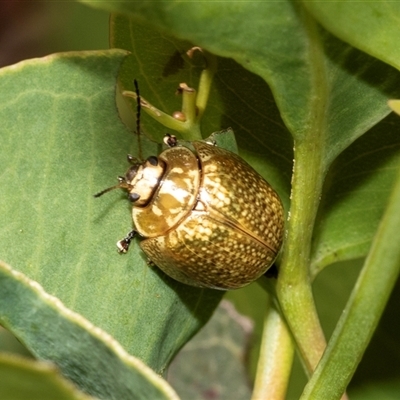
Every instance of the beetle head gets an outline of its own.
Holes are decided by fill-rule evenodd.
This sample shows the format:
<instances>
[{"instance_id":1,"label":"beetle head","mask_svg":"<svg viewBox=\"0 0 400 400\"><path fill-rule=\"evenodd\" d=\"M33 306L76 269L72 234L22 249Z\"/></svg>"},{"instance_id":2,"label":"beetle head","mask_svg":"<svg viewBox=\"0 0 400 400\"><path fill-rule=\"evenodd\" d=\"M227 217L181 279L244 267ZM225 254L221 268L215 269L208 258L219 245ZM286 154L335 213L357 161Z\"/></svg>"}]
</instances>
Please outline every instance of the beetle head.
<instances>
[{"instance_id":1,"label":"beetle head","mask_svg":"<svg viewBox=\"0 0 400 400\"><path fill-rule=\"evenodd\" d=\"M128 191L128 198L136 206L144 206L149 202L160 183L165 169L165 163L154 156L149 157L142 163L128 155L128 161L132 164L124 176L119 176L118 179L119 183L100 192L94 195L94 197L99 197L112 190L120 188Z\"/></svg>"}]
</instances>

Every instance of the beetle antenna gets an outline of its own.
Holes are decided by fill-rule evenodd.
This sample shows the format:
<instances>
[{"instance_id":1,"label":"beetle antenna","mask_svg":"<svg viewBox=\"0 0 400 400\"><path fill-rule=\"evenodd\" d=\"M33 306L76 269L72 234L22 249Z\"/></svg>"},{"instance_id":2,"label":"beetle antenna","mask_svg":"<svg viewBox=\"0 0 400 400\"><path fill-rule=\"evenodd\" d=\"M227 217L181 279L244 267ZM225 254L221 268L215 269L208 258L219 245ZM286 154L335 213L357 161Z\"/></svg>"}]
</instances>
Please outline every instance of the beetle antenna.
<instances>
[{"instance_id":1,"label":"beetle antenna","mask_svg":"<svg viewBox=\"0 0 400 400\"><path fill-rule=\"evenodd\" d=\"M123 189L128 189L128 191L131 187L126 181L126 179L122 177L119 177L119 182L118 184L107 188L95 194L94 197L97 198L101 196L106 193L116 189L122 188Z\"/></svg>"},{"instance_id":2,"label":"beetle antenna","mask_svg":"<svg viewBox=\"0 0 400 400\"><path fill-rule=\"evenodd\" d=\"M141 99L139 89L138 81L134 78L134 83L136 95L136 100L137 104L136 111L136 130L138 149L138 155L140 160L143 160L141 142L141 129L140 125L141 107Z\"/></svg>"},{"instance_id":3,"label":"beetle antenna","mask_svg":"<svg viewBox=\"0 0 400 400\"><path fill-rule=\"evenodd\" d=\"M118 188L120 187L119 184L117 185L115 185L111 187L105 189L95 194L94 197L97 198L108 192Z\"/></svg>"}]
</instances>

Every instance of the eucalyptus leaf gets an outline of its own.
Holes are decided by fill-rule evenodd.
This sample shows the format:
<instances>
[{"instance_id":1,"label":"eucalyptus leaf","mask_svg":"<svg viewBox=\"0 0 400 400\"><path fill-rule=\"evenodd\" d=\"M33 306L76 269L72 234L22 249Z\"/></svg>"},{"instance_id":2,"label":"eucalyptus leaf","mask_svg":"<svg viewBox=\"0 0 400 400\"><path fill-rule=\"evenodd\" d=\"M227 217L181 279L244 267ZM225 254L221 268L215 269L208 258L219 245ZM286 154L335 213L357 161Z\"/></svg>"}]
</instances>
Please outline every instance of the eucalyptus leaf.
<instances>
[{"instance_id":1,"label":"eucalyptus leaf","mask_svg":"<svg viewBox=\"0 0 400 400\"><path fill-rule=\"evenodd\" d=\"M2 192L0 200L0 257L18 270L42 284L46 291L60 298L64 304L116 338L128 352L138 357L161 374L175 353L208 319L222 296L220 292L191 288L171 280L155 267L150 266L136 241L127 256L117 255L115 242L132 229L130 205L125 194L115 191L99 199L92 198L95 193L116 183L116 176L122 174L128 167L126 153L137 154L137 139L120 121L115 103L116 75L127 52L119 50L106 51L58 54L40 59L29 60L0 70L0 135L2 142L0 149L0 163L2 170L0 185ZM147 150L157 154L158 145L147 141Z\"/></svg>"},{"instance_id":2,"label":"eucalyptus leaf","mask_svg":"<svg viewBox=\"0 0 400 400\"><path fill-rule=\"evenodd\" d=\"M120 345L113 338L78 314L66 308L59 300L45 292L42 287L19 272L13 270L5 264L0 263L0 298L2 299L0 315L0 321L6 328L11 329L21 342L31 349L33 354L40 359L52 360L61 371L64 376L68 378L86 393L102 399L149 399L176 400L177 396L171 387L161 378L142 362L126 353Z\"/></svg>"}]
</instances>

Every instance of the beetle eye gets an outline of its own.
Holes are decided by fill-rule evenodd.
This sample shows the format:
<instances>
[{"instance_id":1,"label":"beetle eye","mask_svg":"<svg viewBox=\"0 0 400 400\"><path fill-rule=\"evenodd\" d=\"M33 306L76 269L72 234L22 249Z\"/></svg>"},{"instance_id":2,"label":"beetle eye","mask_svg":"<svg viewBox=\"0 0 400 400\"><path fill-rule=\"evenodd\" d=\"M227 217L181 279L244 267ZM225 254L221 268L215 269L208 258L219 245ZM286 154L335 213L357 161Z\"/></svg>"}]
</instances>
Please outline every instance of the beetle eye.
<instances>
[{"instance_id":1,"label":"beetle eye","mask_svg":"<svg viewBox=\"0 0 400 400\"><path fill-rule=\"evenodd\" d=\"M136 202L138 199L139 201L140 195L137 193L129 193L128 197L129 201L134 202Z\"/></svg>"},{"instance_id":2,"label":"beetle eye","mask_svg":"<svg viewBox=\"0 0 400 400\"><path fill-rule=\"evenodd\" d=\"M158 164L158 158L155 156L151 156L147 158L147 161L153 166L157 166Z\"/></svg>"}]
</instances>

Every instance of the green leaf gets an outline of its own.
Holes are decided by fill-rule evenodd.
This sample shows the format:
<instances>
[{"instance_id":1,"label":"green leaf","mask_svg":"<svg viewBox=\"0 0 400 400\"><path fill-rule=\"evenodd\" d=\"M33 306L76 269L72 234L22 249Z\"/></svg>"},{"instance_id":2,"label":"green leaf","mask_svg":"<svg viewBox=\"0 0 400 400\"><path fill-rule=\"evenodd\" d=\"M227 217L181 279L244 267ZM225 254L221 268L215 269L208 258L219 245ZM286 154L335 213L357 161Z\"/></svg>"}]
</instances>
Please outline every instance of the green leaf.
<instances>
[{"instance_id":1,"label":"green leaf","mask_svg":"<svg viewBox=\"0 0 400 400\"><path fill-rule=\"evenodd\" d=\"M56 368L49 363L29 360L24 358L4 354L0 354L0 398L10 400L24 400L29 399L52 400L95 400L95 398L84 394L78 391L71 383L61 376Z\"/></svg>"},{"instance_id":2,"label":"green leaf","mask_svg":"<svg viewBox=\"0 0 400 400\"><path fill-rule=\"evenodd\" d=\"M60 298L64 304L113 336L131 354L141 359L156 371L162 373L175 353L208 319L222 296L221 292L192 288L173 281L156 268L148 265L146 258L136 242L127 256L117 255L115 242L132 229L130 206L123 193L115 191L99 199L94 199L92 195L116 182L116 176L127 170L126 153L136 153L137 140L121 122L115 104L116 76L126 53L120 50L107 51L59 54L40 59L31 60L0 70L0 136L2 140L0 155L2 195L0 199L0 257L18 270L42 284L46 291Z\"/></svg>"},{"instance_id":3,"label":"green leaf","mask_svg":"<svg viewBox=\"0 0 400 400\"><path fill-rule=\"evenodd\" d=\"M310 0L302 3L324 27L346 42L399 69L400 67L400 49L398 45L398 38L400 34L400 29L398 21L400 14L400 6L398 2L383 0L378 0L371 2L354 2L341 0L333 2L329 1L320 1Z\"/></svg>"},{"instance_id":4,"label":"green leaf","mask_svg":"<svg viewBox=\"0 0 400 400\"><path fill-rule=\"evenodd\" d=\"M120 345L106 333L79 315L66 308L59 300L45 292L42 287L21 273L14 271L5 264L0 263L0 298L2 299L0 321L5 327L12 330L22 343L32 350L33 354L39 358L53 361L66 377L72 381L85 392L103 399L121 399L125 398L144 399L177 399L176 395L166 382L139 360L127 354Z\"/></svg>"}]
</instances>

